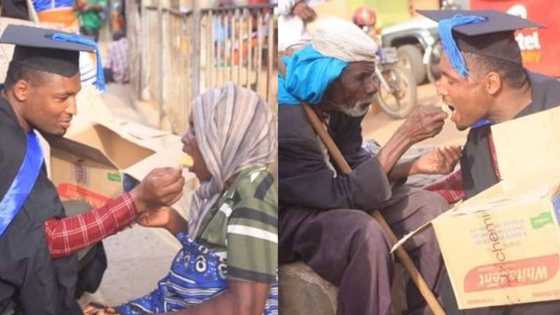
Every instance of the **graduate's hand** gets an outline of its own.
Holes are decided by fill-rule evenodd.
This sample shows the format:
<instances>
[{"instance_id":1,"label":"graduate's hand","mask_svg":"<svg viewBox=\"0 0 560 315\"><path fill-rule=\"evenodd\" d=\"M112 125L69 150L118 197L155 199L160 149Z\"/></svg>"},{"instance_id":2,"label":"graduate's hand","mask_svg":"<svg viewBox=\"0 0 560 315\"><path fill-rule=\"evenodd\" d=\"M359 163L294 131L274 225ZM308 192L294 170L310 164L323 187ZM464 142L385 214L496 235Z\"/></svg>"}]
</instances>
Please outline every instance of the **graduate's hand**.
<instances>
[{"instance_id":1,"label":"graduate's hand","mask_svg":"<svg viewBox=\"0 0 560 315\"><path fill-rule=\"evenodd\" d=\"M411 175L418 174L440 174L445 175L452 172L457 164L461 156L461 146L450 146L448 147L437 148L417 159L413 164L410 171Z\"/></svg>"},{"instance_id":2,"label":"graduate's hand","mask_svg":"<svg viewBox=\"0 0 560 315\"><path fill-rule=\"evenodd\" d=\"M181 198L185 180L180 169L167 167L165 168L157 168L151 171L134 189L130 191L130 194L135 203L138 212L141 213L147 210L159 208L163 206L171 206Z\"/></svg>"},{"instance_id":3,"label":"graduate's hand","mask_svg":"<svg viewBox=\"0 0 560 315\"><path fill-rule=\"evenodd\" d=\"M295 4L292 10L292 14L301 18L304 22L308 23L313 21L316 17L316 12L304 1L306 0L301 0Z\"/></svg>"},{"instance_id":4,"label":"graduate's hand","mask_svg":"<svg viewBox=\"0 0 560 315\"><path fill-rule=\"evenodd\" d=\"M433 106L418 106L407 118L397 131L403 134L407 139L411 145L436 135L441 131L444 125L444 122L448 115L441 108Z\"/></svg>"}]
</instances>

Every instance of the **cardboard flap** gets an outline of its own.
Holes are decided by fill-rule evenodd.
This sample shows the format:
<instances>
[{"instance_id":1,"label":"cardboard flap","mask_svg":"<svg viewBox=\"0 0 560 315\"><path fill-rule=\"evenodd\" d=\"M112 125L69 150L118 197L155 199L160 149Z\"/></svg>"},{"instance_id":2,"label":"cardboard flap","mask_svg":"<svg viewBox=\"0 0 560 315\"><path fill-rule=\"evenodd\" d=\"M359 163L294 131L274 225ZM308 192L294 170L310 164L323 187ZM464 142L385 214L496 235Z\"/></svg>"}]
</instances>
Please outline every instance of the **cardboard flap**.
<instances>
[{"instance_id":1,"label":"cardboard flap","mask_svg":"<svg viewBox=\"0 0 560 315\"><path fill-rule=\"evenodd\" d=\"M88 128L77 128L64 137L49 137L48 140L51 146L94 161L111 166L120 170L127 168L139 161L153 154L153 151L131 142L123 138L115 132L106 127L98 124L94 124Z\"/></svg>"},{"instance_id":2,"label":"cardboard flap","mask_svg":"<svg viewBox=\"0 0 560 315\"><path fill-rule=\"evenodd\" d=\"M498 165L503 182L522 183L528 179L549 178L560 175L560 106L552 109L505 122L492 126L492 135L496 150Z\"/></svg>"},{"instance_id":3,"label":"cardboard flap","mask_svg":"<svg viewBox=\"0 0 560 315\"><path fill-rule=\"evenodd\" d=\"M510 190L503 189L505 183L503 182L489 189L488 194L478 195L454 208L451 215L463 215L496 209L510 207L516 205L533 203L544 198L551 198L556 193L558 185L544 182L536 186L530 186L520 185Z\"/></svg>"},{"instance_id":4,"label":"cardboard flap","mask_svg":"<svg viewBox=\"0 0 560 315\"><path fill-rule=\"evenodd\" d=\"M127 140L108 128L100 125L95 125L94 128L99 138L99 142L96 142L96 148L106 156L121 170L128 168L140 160L146 158L155 153L153 151Z\"/></svg>"},{"instance_id":5,"label":"cardboard flap","mask_svg":"<svg viewBox=\"0 0 560 315\"><path fill-rule=\"evenodd\" d=\"M185 154L180 150L175 149L177 148L172 148L160 151L159 151L147 158L142 160L123 170L123 172L129 175L138 180L142 180L151 170L155 168L166 167L173 167L175 168L180 167L181 160Z\"/></svg>"},{"instance_id":6,"label":"cardboard flap","mask_svg":"<svg viewBox=\"0 0 560 315\"><path fill-rule=\"evenodd\" d=\"M76 141L65 137L49 137L48 139L49 143L53 148L62 150L87 159L106 165L108 165L114 168L118 167L102 152L95 148L85 144Z\"/></svg>"}]
</instances>

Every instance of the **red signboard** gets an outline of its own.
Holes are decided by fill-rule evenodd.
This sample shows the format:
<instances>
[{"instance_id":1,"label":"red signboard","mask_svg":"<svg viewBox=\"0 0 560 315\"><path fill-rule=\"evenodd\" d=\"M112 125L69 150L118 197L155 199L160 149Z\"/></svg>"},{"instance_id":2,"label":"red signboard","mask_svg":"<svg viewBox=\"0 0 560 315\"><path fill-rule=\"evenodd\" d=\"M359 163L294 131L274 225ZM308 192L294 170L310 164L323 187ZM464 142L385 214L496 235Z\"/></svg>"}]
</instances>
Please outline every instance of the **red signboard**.
<instances>
[{"instance_id":1,"label":"red signboard","mask_svg":"<svg viewBox=\"0 0 560 315\"><path fill-rule=\"evenodd\" d=\"M557 60L560 55L560 1L542 0L471 0L470 4L470 8L474 10L492 9L523 17L540 24L544 25L544 28L537 30L524 30L516 32L516 37L522 52L524 64L530 70L552 76L560 77L560 62Z\"/></svg>"}]
</instances>

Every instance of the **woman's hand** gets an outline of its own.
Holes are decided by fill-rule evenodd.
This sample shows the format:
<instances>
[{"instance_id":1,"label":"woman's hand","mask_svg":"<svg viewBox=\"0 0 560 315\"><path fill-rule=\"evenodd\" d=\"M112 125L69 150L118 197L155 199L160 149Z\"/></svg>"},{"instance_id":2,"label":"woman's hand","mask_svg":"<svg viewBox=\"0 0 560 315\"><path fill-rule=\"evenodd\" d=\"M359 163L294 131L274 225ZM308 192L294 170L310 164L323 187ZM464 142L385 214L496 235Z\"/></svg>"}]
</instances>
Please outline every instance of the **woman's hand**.
<instances>
[{"instance_id":1,"label":"woman's hand","mask_svg":"<svg viewBox=\"0 0 560 315\"><path fill-rule=\"evenodd\" d=\"M174 210L169 207L162 207L157 209L144 212L135 221L142 226L147 227L166 228L169 224L172 219L173 221L173 214Z\"/></svg>"},{"instance_id":2,"label":"woman's hand","mask_svg":"<svg viewBox=\"0 0 560 315\"><path fill-rule=\"evenodd\" d=\"M143 213L136 219L137 223L145 227L149 227L164 228L168 230L171 234L175 235L181 232L187 232L188 226L186 221L175 209L168 207L163 207Z\"/></svg>"}]
</instances>

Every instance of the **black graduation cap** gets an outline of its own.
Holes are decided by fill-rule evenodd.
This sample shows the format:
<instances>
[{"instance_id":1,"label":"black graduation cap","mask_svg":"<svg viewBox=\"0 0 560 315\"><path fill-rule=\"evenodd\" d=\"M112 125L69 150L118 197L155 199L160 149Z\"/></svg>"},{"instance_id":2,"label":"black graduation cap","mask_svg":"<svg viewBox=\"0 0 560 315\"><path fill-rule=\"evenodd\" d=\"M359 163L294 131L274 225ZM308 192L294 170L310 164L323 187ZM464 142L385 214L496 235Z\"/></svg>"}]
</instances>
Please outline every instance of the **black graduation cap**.
<instances>
[{"instance_id":1,"label":"black graduation cap","mask_svg":"<svg viewBox=\"0 0 560 315\"><path fill-rule=\"evenodd\" d=\"M0 43L11 44L15 45L12 62L41 71L58 74L69 78L79 72L79 51L94 52L98 53L97 44L92 40L88 38L74 34L50 29L19 25L8 25L4 31L0 38ZM97 87L104 88L104 84L103 71L99 71L101 66L98 54L98 79L96 83L103 84Z\"/></svg>"},{"instance_id":2,"label":"black graduation cap","mask_svg":"<svg viewBox=\"0 0 560 315\"><path fill-rule=\"evenodd\" d=\"M521 29L532 28L540 28L542 25L517 16L512 15L502 12L487 10L443 10L439 11L425 10L419 10L418 13L427 17L441 24L442 21L451 19L457 16L476 16L484 18L483 22L453 26L453 37L461 51L492 57L512 62L521 64L522 62L518 45L514 37L514 31Z\"/></svg>"}]
</instances>

